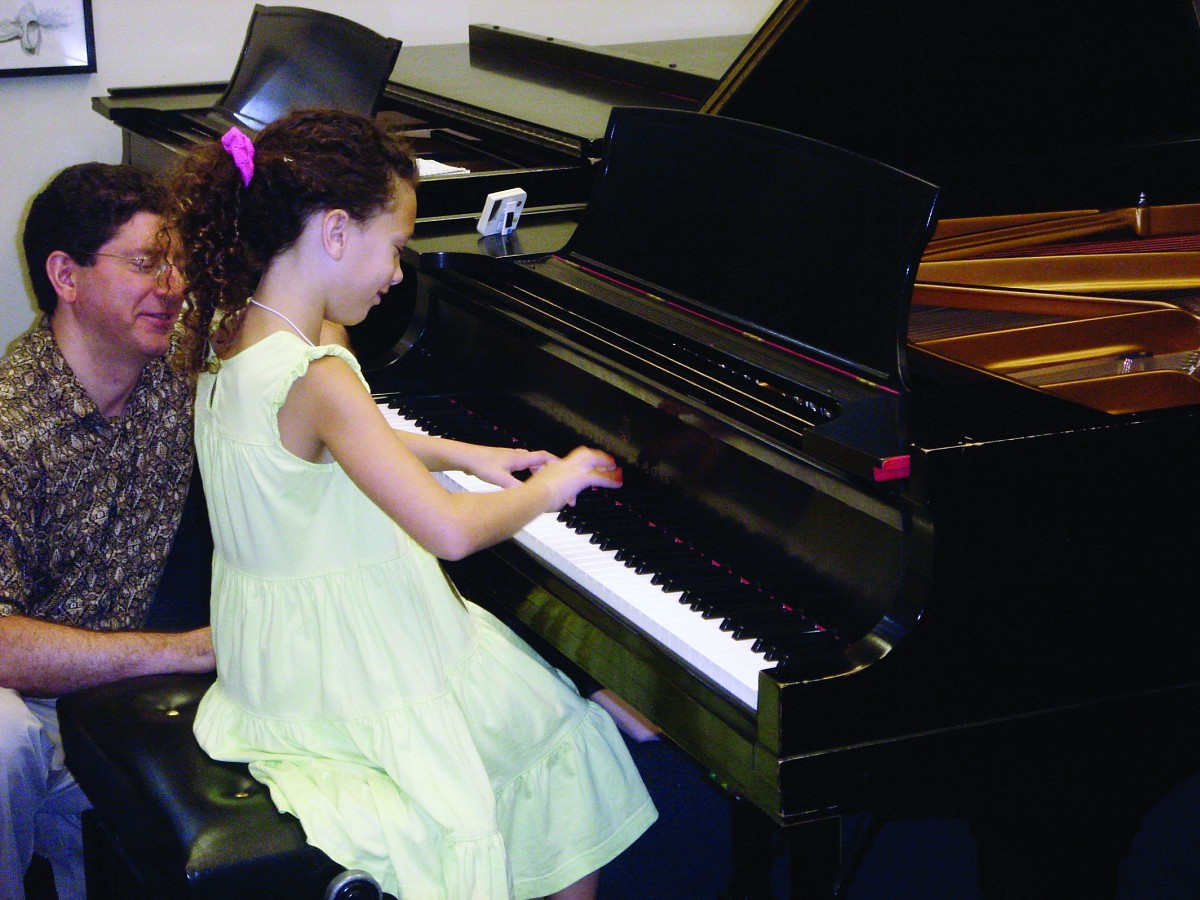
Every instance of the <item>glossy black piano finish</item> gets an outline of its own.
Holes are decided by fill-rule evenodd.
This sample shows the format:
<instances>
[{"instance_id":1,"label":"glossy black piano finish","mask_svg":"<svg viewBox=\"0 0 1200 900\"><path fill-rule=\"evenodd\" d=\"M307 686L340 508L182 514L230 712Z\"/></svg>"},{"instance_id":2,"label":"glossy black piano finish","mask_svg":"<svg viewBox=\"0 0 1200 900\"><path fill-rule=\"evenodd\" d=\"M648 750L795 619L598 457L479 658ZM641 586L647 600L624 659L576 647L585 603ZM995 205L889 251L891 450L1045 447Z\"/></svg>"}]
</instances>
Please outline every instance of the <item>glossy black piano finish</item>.
<instances>
[{"instance_id":1,"label":"glossy black piano finish","mask_svg":"<svg viewBox=\"0 0 1200 900\"><path fill-rule=\"evenodd\" d=\"M610 109L619 106L650 106L686 110L699 109L746 40L746 35L591 47L493 25L470 25L467 44L406 46L379 98L379 119L388 127L406 135L418 154L470 170L470 176L441 176L426 182L420 214L424 221L477 219L488 193L517 185L528 191L527 219L582 206L590 191ZM123 160L157 170L168 169L195 142L212 138L188 114L214 106L226 88L224 82L168 86L113 88L93 101L94 110L123 128Z\"/></svg>"},{"instance_id":2,"label":"glossy black piano finish","mask_svg":"<svg viewBox=\"0 0 1200 900\"><path fill-rule=\"evenodd\" d=\"M766 347L752 321L746 338L664 309L645 283L641 300L542 287L538 272L586 226L611 106L659 107L755 121L846 147L938 185L941 218L1200 202L1200 29L1190 0L1137 0L1115 4L927 0L867 5L798 0L783 3L727 70L664 88L659 80L622 96L592 69L620 48L550 48L554 42L480 25L460 48L405 48L382 106L399 129L431 129L427 148L452 162L489 157L474 173L424 183L406 280L354 338L375 390L404 402L454 398L525 442L563 452L581 441L612 451L628 469L630 494L645 492L681 539L836 636L834 641L798 642L761 675L754 705L738 699L534 555L510 543L449 567L467 595L515 619L648 716L731 790L793 836L816 828L824 840L810 874L829 889L838 851L826 825L844 812L964 815L981 838L981 871L994 895L1104 896L1137 816L1197 760L1178 727L1200 700L1190 518L1200 496L1193 460L1200 435L1200 406L1185 401L1112 414L974 364L916 336L905 346L902 324L926 312L928 286L917 278L921 309L880 296L898 336L895 365L833 375L821 346L806 360ZM733 295L782 255L779 181L766 172L744 204L773 223L766 238L745 222L727 248L667 230L650 247L680 272L716 272ZM487 190L517 185L530 189L530 205L512 236L482 240L472 227ZM124 100L114 95L97 106L139 140L179 142L161 117L114 113ZM804 227L872 225L870 206L800 208ZM519 81L524 110L508 108L478 78ZM1159 302L1162 292L1108 287L1103 297ZM862 240L850 259L874 260L878 241ZM626 216L637 220L646 196L624 197ZM1090 307L1058 316L1069 324L1092 319ZM756 890L753 866L735 892ZM589 123L565 126L558 110Z\"/></svg>"},{"instance_id":3,"label":"glossy black piano finish","mask_svg":"<svg viewBox=\"0 0 1200 900\"><path fill-rule=\"evenodd\" d=\"M377 386L406 396L451 395L500 420L528 442L562 451L580 441L606 447L623 461L632 493L648 478L674 501L678 518L667 524L843 639L805 648L761 676L756 708L747 708L560 573L509 544L450 567L465 594L521 621L602 684L629 700L737 794L781 823L798 825L861 809L885 815L949 814L968 818L982 841L996 827L1022 860L1039 848L1073 872L1084 859L1102 884L1147 805L1195 762L1194 750L1179 746L1177 723L1197 702L1197 665L1190 648L1199 613L1190 601L1192 537L1179 522L1198 498L1190 462L1200 429L1197 409L1113 418L1014 383L910 359L912 387L907 406L912 474L898 481L875 481L730 421L709 403L682 395L611 348L607 354L558 323L520 275L499 278L468 263L421 281L428 317L414 347Z\"/></svg>"},{"instance_id":4,"label":"glossy black piano finish","mask_svg":"<svg viewBox=\"0 0 1200 900\"><path fill-rule=\"evenodd\" d=\"M956 743L958 731L1041 727L1038 722L1130 696L1195 684L1197 671L1185 648L1197 619L1193 607L1164 599L1186 593L1188 538L1169 511L1197 496L1186 465L1200 422L1195 408L1114 418L1015 383L921 357L910 359L902 384L903 436L911 461L910 477L889 481L816 443L806 448L807 429L797 425L790 436L757 423L748 399L739 418L721 404L721 391L686 381L655 339L654 310L624 318L591 297L534 290L539 259L506 264L435 252L428 260L425 328L408 358L379 382L417 394L435 386L485 409L497 383L505 404L519 404L526 434L563 451L579 439L602 446L679 498L684 536L701 507L726 528L718 546L740 547L739 528L778 550L784 575L768 586L845 638L837 648L802 651L763 677L756 710L747 710L688 674L686 666L653 660L656 650L553 575L551 591L524 554L501 548L506 588L489 587L491 561L478 559L460 568L476 590L500 597L515 585L517 613L596 677L629 698L740 791L784 822L840 808L862 772L850 760L876 758L880 742L932 748ZM1130 633L1121 611L1135 595L1151 608L1155 641ZM679 371L704 362L684 324L672 324L675 366ZM727 387L747 382L732 348L719 371ZM845 769L841 779L811 778L822 761ZM788 371L786 356L755 370ZM630 660L640 658L655 673L650 681ZM869 803L868 778L855 802ZM621 346L636 327L637 346ZM737 739L714 740L722 727Z\"/></svg>"},{"instance_id":5,"label":"glossy black piano finish","mask_svg":"<svg viewBox=\"0 0 1200 900\"><path fill-rule=\"evenodd\" d=\"M1190 645L1198 611L1187 601L1191 579L1189 530L1177 524L1200 497L1189 463L1200 429L1200 409L1172 403L1168 408L1109 415L917 347L908 347L902 413L910 477L889 483L863 479L862 472L791 446L764 446L662 390L630 387L624 374L531 325L524 272L498 278L461 257L474 252L484 258L540 252L539 246L421 242L413 250L427 274L431 384L447 387L496 380L542 402L574 435L630 458L660 455L660 442L688 448L689 475L666 479L732 519L766 520L809 549L810 571L796 583L820 584L814 595L837 598L829 623L852 634L864 608L844 602L843 579L878 580L892 604L864 605L876 616L859 651L874 644L877 653L830 655L823 649L762 676L756 709L750 713L607 613L570 583L512 548L470 561L455 572L470 589L511 613L660 723L718 778L780 823L823 822L856 808L884 815L961 814L979 836L983 882L994 896L1110 894L1117 862L1146 807L1197 762L1174 724L1196 704L1200 675ZM1050 29L1035 4L988 8L1011 19L1002 31L1047 31L1017 55L1077 41L1037 65L1064 71L1072 85L1037 95L1027 72L1000 67L1009 101L981 104L979 86L999 76L983 49L990 13L981 4L889 4L900 22L910 9L942 15L937 40L898 50L886 16L865 26L844 4L786 3L747 51L752 74L742 79L733 70L704 109L804 131L904 167L942 186L943 215L1200 200L1200 123L1186 101L1143 102L1156 77L1188 93L1198 81L1195 14L1189 3L1145 3L1094 15L1080 8ZM1116 105L1100 118L1109 86L1126 70L1112 62L1121 42L1115 36L1161 31L1149 77L1141 70L1108 96ZM956 97L920 111L905 80L914 52L937 74L936 93ZM812 881L830 884L837 846L825 825L817 831ZM865 88L830 74L854 67L866 45L873 66L860 66L877 84ZM847 114L845 89L888 112L885 128L876 116ZM1055 119L1054 105L1085 90L1077 119ZM691 253L670 233L657 245L704 267L704 252ZM752 269L761 259L754 254L721 256L721 264ZM961 20L971 35L969 52L945 32ZM960 65L938 68L938 45L958 55ZM779 200L768 179L753 206ZM734 891L757 890L753 874ZM461 355L444 341L466 339ZM830 57L842 57L842 69L829 69Z\"/></svg>"},{"instance_id":6,"label":"glossy black piano finish","mask_svg":"<svg viewBox=\"0 0 1200 900\"><path fill-rule=\"evenodd\" d=\"M527 210L586 202L610 109L626 105L699 111L784 128L864 154L943 186L943 216L1131 205L1144 192L1151 203L1181 202L1197 195L1194 113L1200 100L1195 71L1200 68L1195 7L1189 0L1145 0L1105 4L1101 9L1086 0L1018 0L1000 7L982 0L891 0L867 5L826 0L783 0L754 35L588 46L489 24L472 25L464 45L404 46L378 108L395 128L412 132L418 150L471 169L474 177L448 177L425 185L423 218L477 216L487 192L519 182L535 185ZM179 112L208 107L220 99L225 83L114 88L93 100L93 109L123 128L126 160L162 169L202 135L181 119Z\"/></svg>"}]
</instances>

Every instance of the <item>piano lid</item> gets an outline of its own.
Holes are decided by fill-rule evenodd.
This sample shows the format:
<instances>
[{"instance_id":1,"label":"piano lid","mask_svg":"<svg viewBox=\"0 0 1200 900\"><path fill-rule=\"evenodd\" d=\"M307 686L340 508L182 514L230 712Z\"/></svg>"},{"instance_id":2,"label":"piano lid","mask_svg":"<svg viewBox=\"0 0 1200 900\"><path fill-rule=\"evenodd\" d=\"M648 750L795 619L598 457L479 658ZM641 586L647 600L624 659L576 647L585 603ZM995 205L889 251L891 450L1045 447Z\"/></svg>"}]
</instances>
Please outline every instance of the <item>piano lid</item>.
<instances>
[{"instance_id":1,"label":"piano lid","mask_svg":"<svg viewBox=\"0 0 1200 900\"><path fill-rule=\"evenodd\" d=\"M491 25L472 25L469 44L405 48L387 91L473 126L552 147L570 157L598 157L608 111L615 106L651 106L699 111L782 128L861 153L943 187L942 216L985 215L1019 211L1132 206L1144 192L1152 205L1200 200L1200 166L1188 164L1200 151L1178 149L1200 144L1200 25L1193 0L1076 0L991 2L984 0L783 0L753 35L725 38L718 53L709 38L601 46L580 45Z\"/></svg>"},{"instance_id":2,"label":"piano lid","mask_svg":"<svg viewBox=\"0 0 1200 900\"><path fill-rule=\"evenodd\" d=\"M937 188L881 163L787 132L735 120L679 111L625 108L613 110L600 175L582 220L560 256L640 289L659 300L783 350L897 393L903 385L909 299L916 267L933 227Z\"/></svg>"},{"instance_id":3,"label":"piano lid","mask_svg":"<svg viewBox=\"0 0 1200 900\"><path fill-rule=\"evenodd\" d=\"M258 130L293 108L328 105L370 116L376 111L379 97L399 53L401 41L385 37L355 22L330 13L296 7L271 7L255 4L245 39L230 82L216 106Z\"/></svg>"},{"instance_id":4,"label":"piano lid","mask_svg":"<svg viewBox=\"0 0 1200 900\"><path fill-rule=\"evenodd\" d=\"M156 96L146 89L119 89L112 92L114 102L109 114L114 121L128 121L149 111L173 112L206 135L218 136L234 125L256 132L292 109L314 106L329 106L366 115L375 114L386 80L392 71L401 46L400 40L386 37L358 23L332 13L298 7L271 7L255 4L232 77L216 101L208 103L207 91L214 85L201 85L181 89L184 99L176 102Z\"/></svg>"},{"instance_id":5,"label":"piano lid","mask_svg":"<svg viewBox=\"0 0 1200 900\"><path fill-rule=\"evenodd\" d=\"M1147 154L1145 149L1200 138L1200 28L1193 0L1116 0L1100 4L1087 0L888 0L863 4L841 0L785 0L749 43L702 107L703 112L765 123L854 150L939 184L943 189L942 216L1054 209L1132 206L1144 191L1152 204L1200 199L1200 176L1173 164L1171 154Z\"/></svg>"},{"instance_id":6,"label":"piano lid","mask_svg":"<svg viewBox=\"0 0 1200 900\"><path fill-rule=\"evenodd\" d=\"M620 106L651 106L688 110L698 109L744 44L746 36L679 39L651 44L594 46L535 35L493 24L469 25L467 43L404 47L384 94L406 108L422 109L432 122L453 123L474 133L491 134L520 144L533 143L575 160L599 157L610 110Z\"/></svg>"}]
</instances>

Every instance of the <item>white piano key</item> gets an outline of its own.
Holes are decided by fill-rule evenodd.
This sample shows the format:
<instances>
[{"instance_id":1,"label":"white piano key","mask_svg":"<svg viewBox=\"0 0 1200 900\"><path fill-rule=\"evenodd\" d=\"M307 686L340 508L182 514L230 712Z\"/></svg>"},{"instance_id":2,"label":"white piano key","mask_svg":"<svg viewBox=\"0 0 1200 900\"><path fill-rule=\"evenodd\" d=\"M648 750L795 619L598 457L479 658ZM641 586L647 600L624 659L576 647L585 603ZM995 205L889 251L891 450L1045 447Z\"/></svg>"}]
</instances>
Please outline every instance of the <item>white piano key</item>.
<instances>
[{"instance_id":1,"label":"white piano key","mask_svg":"<svg viewBox=\"0 0 1200 900\"><path fill-rule=\"evenodd\" d=\"M682 592L666 592L651 583L651 574L640 575L615 558L615 551L604 551L590 542L589 534L579 534L559 521L553 512L538 517L513 537L515 541L548 566L583 589L584 593L622 618L691 667L713 681L750 708L757 708L758 673L773 664L751 649L752 640L734 640L730 634L720 630L720 619L706 619L678 601ZM437 476L451 490L481 491L499 489L463 472L444 472ZM414 421L380 403L379 408L392 427L412 432L425 433Z\"/></svg>"}]
</instances>

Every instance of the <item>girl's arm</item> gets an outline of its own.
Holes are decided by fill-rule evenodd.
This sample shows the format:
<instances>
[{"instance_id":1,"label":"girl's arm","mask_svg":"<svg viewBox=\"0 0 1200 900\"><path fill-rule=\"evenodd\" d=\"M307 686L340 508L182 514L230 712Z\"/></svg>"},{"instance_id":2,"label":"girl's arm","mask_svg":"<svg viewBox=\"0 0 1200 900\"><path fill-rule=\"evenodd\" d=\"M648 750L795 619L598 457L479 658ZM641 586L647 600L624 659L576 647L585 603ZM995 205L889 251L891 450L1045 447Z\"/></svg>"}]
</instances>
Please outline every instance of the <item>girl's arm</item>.
<instances>
[{"instance_id":1,"label":"girl's arm","mask_svg":"<svg viewBox=\"0 0 1200 900\"><path fill-rule=\"evenodd\" d=\"M389 426L351 368L336 356L315 359L304 376L296 381L278 416L284 447L301 458L319 462L327 448L357 486L423 547L443 559L459 559L511 536L538 515L574 502L575 496L586 487L619 487L621 474L608 454L580 447L562 459L541 453L528 454L537 471L524 483L514 480L508 490L479 494L447 492L429 472L440 466L461 468L462 443L438 442L456 447L432 445L433 438L411 442L426 459L413 450L408 441Z\"/></svg>"},{"instance_id":2,"label":"girl's arm","mask_svg":"<svg viewBox=\"0 0 1200 900\"><path fill-rule=\"evenodd\" d=\"M534 472L557 457L548 452L509 448L490 447L472 444L405 431L396 431L397 436L422 462L429 471L462 471L501 487L514 487L520 483L512 473L528 470Z\"/></svg>"},{"instance_id":3,"label":"girl's arm","mask_svg":"<svg viewBox=\"0 0 1200 900\"><path fill-rule=\"evenodd\" d=\"M501 487L512 487L519 483L512 473L535 470L554 457L545 451L530 451L521 449L486 447L411 432L397 431L401 439L430 471L462 471ZM334 344L353 351L345 327L325 319L322 323L318 344L323 345Z\"/></svg>"}]
</instances>

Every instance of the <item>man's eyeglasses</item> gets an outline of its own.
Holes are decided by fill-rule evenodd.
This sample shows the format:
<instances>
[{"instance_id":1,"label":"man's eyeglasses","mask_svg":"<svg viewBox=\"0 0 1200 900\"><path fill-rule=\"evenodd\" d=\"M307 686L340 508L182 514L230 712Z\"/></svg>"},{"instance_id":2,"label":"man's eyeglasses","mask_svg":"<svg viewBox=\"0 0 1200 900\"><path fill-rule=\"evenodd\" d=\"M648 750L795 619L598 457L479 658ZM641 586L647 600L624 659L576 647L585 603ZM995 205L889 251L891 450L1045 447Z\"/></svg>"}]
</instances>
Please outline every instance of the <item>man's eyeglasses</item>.
<instances>
[{"instance_id":1,"label":"man's eyeglasses","mask_svg":"<svg viewBox=\"0 0 1200 900\"><path fill-rule=\"evenodd\" d=\"M167 275L173 267L172 263L165 258L150 256L139 256L133 257L116 254L100 252L94 252L94 256L120 259L131 263L138 273L150 276L156 280Z\"/></svg>"}]
</instances>

